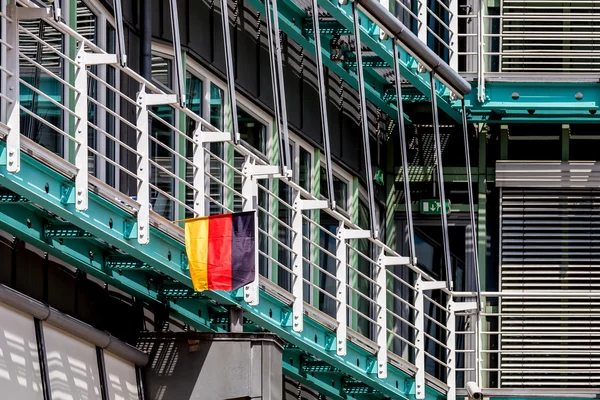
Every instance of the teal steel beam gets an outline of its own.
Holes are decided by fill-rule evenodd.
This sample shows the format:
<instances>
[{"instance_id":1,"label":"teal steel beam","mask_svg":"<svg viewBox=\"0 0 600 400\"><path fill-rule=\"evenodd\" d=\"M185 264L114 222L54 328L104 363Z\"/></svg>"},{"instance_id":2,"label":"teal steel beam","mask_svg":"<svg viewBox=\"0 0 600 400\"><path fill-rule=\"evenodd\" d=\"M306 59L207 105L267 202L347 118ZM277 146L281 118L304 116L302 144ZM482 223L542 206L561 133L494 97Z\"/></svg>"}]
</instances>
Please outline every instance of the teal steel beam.
<instances>
[{"instance_id":1,"label":"teal steel beam","mask_svg":"<svg viewBox=\"0 0 600 400\"><path fill-rule=\"evenodd\" d=\"M312 35L306 35L304 28L304 22L307 17L306 13L291 1L286 0L278 2L279 8L280 29L300 45L308 52L313 55L315 54L315 47ZM367 78L365 87L367 99L396 121L397 113L396 108L384 99L386 85L390 85L382 76L371 70ZM358 83L356 74L352 73L348 70L344 69L342 64L336 62L331 59L331 52L329 40L324 40L322 43L323 62L330 70L340 77L354 89L358 91ZM265 4L259 0L248 0L248 3L258 10L264 10ZM406 113L404 116L407 122L411 122ZM351 29L351 24L350 27L344 26L345 29Z\"/></svg>"},{"instance_id":2,"label":"teal steel beam","mask_svg":"<svg viewBox=\"0 0 600 400\"><path fill-rule=\"evenodd\" d=\"M361 15L360 22L362 32L361 37L362 42L372 51L376 53L380 58L391 66L393 65L392 40L379 40L379 28L363 13L359 11ZM431 91L429 82L429 73L418 73L418 66L416 60L401 48L400 51L399 64L401 76L405 79L422 93L429 98ZM351 5L339 6L336 1L320 0L318 4L322 7L344 26L349 29L352 29L352 12ZM436 90L438 106L451 117L458 122L461 122L461 114L451 103L449 89L438 83ZM380 92L382 97L386 92ZM366 81L370 83L368 76Z\"/></svg>"},{"instance_id":3,"label":"teal steel beam","mask_svg":"<svg viewBox=\"0 0 600 400\"><path fill-rule=\"evenodd\" d=\"M526 123L548 123L552 122L569 123L600 123L600 119L597 113L600 109L600 84L589 82L524 82L488 81L486 85L486 101L478 102L475 89L465 97L470 122L507 123L511 122Z\"/></svg>"},{"instance_id":4,"label":"teal steel beam","mask_svg":"<svg viewBox=\"0 0 600 400\"><path fill-rule=\"evenodd\" d=\"M73 182L25 153L22 154L20 174L7 173L5 142L0 142L0 185L28 199L53 215L59 217L88 232L103 242L102 246L112 246L151 266L157 271L189 287L191 283L188 272L181 266L185 249L182 243L153 228L150 232L151 246L140 246L136 239L129 239L122 230L116 229L132 219L132 215L90 192L88 211L76 212L74 204L62 201L65 186L72 189ZM413 386L414 378L390 365L387 379L380 379L368 367L373 365L374 354L350 342L346 356L338 356L330 341L334 332L306 316L303 333L294 332L290 322L291 308L261 290L260 305L252 308L229 293L215 291L206 293L209 298L222 305L238 304L244 308L247 318L262 327L278 335L283 339L339 369L343 373L364 383L383 395L394 398L405 395L405 389ZM104 250L97 243L90 260L90 240L64 240L62 244L54 238L42 238L43 222L40 216L36 220L32 211L29 215L29 224L24 214L1 208L2 227L18 237L27 236L27 241L94 275L118 287L128 289L147 299L159 301L157 291L148 289L143 279L130 279L129 277L145 277L143 270L120 274L115 271L102 268ZM206 320L208 313L199 318L201 301L197 299L180 299L168 302L169 307L184 322L201 329L206 329L211 326ZM436 398L442 394L428 387L429 398ZM38 225L34 233L27 225L33 225L34 219Z\"/></svg>"},{"instance_id":5,"label":"teal steel beam","mask_svg":"<svg viewBox=\"0 0 600 400\"><path fill-rule=\"evenodd\" d=\"M41 210L36 210L23 204L0 204L0 229L5 231L41 250L46 252L104 282L150 303L160 302L169 308L176 318L188 323L193 322L196 327L202 331L214 331L208 320L199 316L198 310L207 310L203 314L208 317L207 305L199 302L194 303L194 310L171 301L160 301L156 288L148 284L147 275L140 273L120 273L104 268L108 250L95 240L76 240L62 241L57 238L48 238L44 236L44 226L47 222L47 216L43 214Z\"/></svg>"}]
</instances>

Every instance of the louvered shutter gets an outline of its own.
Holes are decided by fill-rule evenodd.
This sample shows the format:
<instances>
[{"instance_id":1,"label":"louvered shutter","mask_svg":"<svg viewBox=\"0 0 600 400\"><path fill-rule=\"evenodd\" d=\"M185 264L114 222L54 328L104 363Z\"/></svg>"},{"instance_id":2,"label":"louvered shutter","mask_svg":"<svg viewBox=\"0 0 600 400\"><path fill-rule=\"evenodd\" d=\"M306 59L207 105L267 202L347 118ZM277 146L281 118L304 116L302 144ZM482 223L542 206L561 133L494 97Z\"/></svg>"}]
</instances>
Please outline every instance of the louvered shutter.
<instances>
[{"instance_id":1,"label":"louvered shutter","mask_svg":"<svg viewBox=\"0 0 600 400\"><path fill-rule=\"evenodd\" d=\"M501 187L501 250L500 285L502 291L555 292L548 297L519 296L503 297L500 303L500 353L499 362L501 387L511 388L552 387L591 388L600 386L600 300L581 296L581 294L600 291L600 193L595 184L600 176L594 164L588 164L586 172L579 166L567 163L532 163L498 162L497 185ZM567 292L580 292L579 296L566 296Z\"/></svg>"}]
</instances>

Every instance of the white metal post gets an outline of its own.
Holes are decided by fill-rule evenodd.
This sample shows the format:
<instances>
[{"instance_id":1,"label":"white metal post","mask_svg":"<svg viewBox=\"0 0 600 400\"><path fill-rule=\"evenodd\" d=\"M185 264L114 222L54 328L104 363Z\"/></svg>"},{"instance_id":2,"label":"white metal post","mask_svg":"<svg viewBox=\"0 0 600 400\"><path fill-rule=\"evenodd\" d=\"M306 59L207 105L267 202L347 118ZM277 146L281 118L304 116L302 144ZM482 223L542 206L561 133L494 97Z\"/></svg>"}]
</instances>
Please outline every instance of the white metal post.
<instances>
[{"instance_id":1,"label":"white metal post","mask_svg":"<svg viewBox=\"0 0 600 400\"><path fill-rule=\"evenodd\" d=\"M146 87L142 82L137 98L138 109L137 114L136 126L138 130L137 135L137 142L136 149L139 154L137 169L137 201L139 204L139 208L137 216L138 232L138 242L143 245L149 243L149 205L150 201L149 182L149 130Z\"/></svg>"},{"instance_id":2,"label":"white metal post","mask_svg":"<svg viewBox=\"0 0 600 400\"><path fill-rule=\"evenodd\" d=\"M447 306L447 311L448 311L446 327L448 331L446 346L447 346L447 356L446 360L447 366L447 382L448 389L447 396L447 400L456 400L456 370L455 366L456 342L455 336L456 328L456 320L454 303L452 299L449 299Z\"/></svg>"},{"instance_id":3,"label":"white metal post","mask_svg":"<svg viewBox=\"0 0 600 400\"><path fill-rule=\"evenodd\" d=\"M379 256L377 262L377 266L375 280L377 286L375 296L376 303L379 308L376 318L377 325L376 342L379 347L377 357L378 368L377 369L379 378L384 379L387 377L387 355L388 351L387 346L387 309L386 264L384 261L384 253L385 251L383 247L378 247Z\"/></svg>"},{"instance_id":4,"label":"white metal post","mask_svg":"<svg viewBox=\"0 0 600 400\"><path fill-rule=\"evenodd\" d=\"M428 32L427 28L428 24L428 13L427 0L418 0L418 30L417 35L419 39L423 42L427 44L427 40Z\"/></svg>"},{"instance_id":5,"label":"white metal post","mask_svg":"<svg viewBox=\"0 0 600 400\"><path fill-rule=\"evenodd\" d=\"M77 169L75 180L76 202L76 209L80 211L85 211L88 207L88 108L88 103L87 99L88 93L87 73L86 62L85 45L82 40L78 46L75 58L76 67L74 81L74 85L79 93L75 93L74 110L76 116L75 127L75 138L76 142L75 151L75 165Z\"/></svg>"},{"instance_id":6,"label":"white metal post","mask_svg":"<svg viewBox=\"0 0 600 400\"><path fill-rule=\"evenodd\" d=\"M258 194L257 177L270 177L279 173L279 167L268 165L255 165L249 156L247 156L242 168L242 194L244 199L243 210L246 211L257 210ZM244 300L250 305L254 306L259 304L259 262L258 249L259 244L258 223L258 219L255 223L255 245L257 248L255 252L255 278L253 282L244 287Z\"/></svg>"},{"instance_id":7,"label":"white metal post","mask_svg":"<svg viewBox=\"0 0 600 400\"><path fill-rule=\"evenodd\" d=\"M303 251L302 218L302 209L301 204L300 191L296 191L293 203L291 227L293 231L291 247L294 253L292 256L293 260L292 267L292 293L294 297L293 308L293 330L299 332L303 332L303 313L304 309L303 290L303 259L302 255Z\"/></svg>"},{"instance_id":8,"label":"white metal post","mask_svg":"<svg viewBox=\"0 0 600 400\"><path fill-rule=\"evenodd\" d=\"M446 345L447 347L447 357L446 361L447 365L447 383L448 389L447 396L447 400L456 400L456 313L458 312L473 311L478 312L478 306L476 302L461 302L455 303L452 298L448 302L447 306L448 316L446 326L448 333Z\"/></svg>"},{"instance_id":9,"label":"white metal post","mask_svg":"<svg viewBox=\"0 0 600 400\"><path fill-rule=\"evenodd\" d=\"M194 131L193 137L196 142L193 148L193 152L192 161L195 168L195 171L193 175L193 186L196 190L194 193L194 203L193 205L194 211L197 215L202 216L206 215L205 198L205 155L202 137L202 127L201 123L197 123L196 129Z\"/></svg>"},{"instance_id":10,"label":"white metal post","mask_svg":"<svg viewBox=\"0 0 600 400\"><path fill-rule=\"evenodd\" d=\"M336 314L336 318L338 322L338 326L336 332L336 354L345 357L347 350L347 291L346 287L347 281L347 248L346 244L344 222L340 222L338 228L336 246L336 256L337 260L336 273L338 284L336 292L337 307Z\"/></svg>"},{"instance_id":11,"label":"white metal post","mask_svg":"<svg viewBox=\"0 0 600 400\"><path fill-rule=\"evenodd\" d=\"M450 51L449 56L449 65L453 70L458 71L458 6L458 0L449 0L449 42Z\"/></svg>"},{"instance_id":12,"label":"white metal post","mask_svg":"<svg viewBox=\"0 0 600 400\"><path fill-rule=\"evenodd\" d=\"M164 105L177 103L177 96L173 94L147 94L145 82L140 85L140 90L137 95L137 101L138 109L136 121L137 133L137 140L136 149L140 156L138 159L137 172L138 183L137 200L139 207L137 218L138 228L138 243L143 245L149 243L150 230L149 223L150 202L149 177L149 119L148 106Z\"/></svg>"},{"instance_id":13,"label":"white metal post","mask_svg":"<svg viewBox=\"0 0 600 400\"><path fill-rule=\"evenodd\" d=\"M415 288L416 292L415 303L416 312L415 319L415 326L417 330L415 340L415 363L416 369L415 380L416 388L415 397L420 400L424 399L425 376L424 331L424 308L423 283L420 274L415 283Z\"/></svg>"},{"instance_id":14,"label":"white metal post","mask_svg":"<svg viewBox=\"0 0 600 400\"><path fill-rule=\"evenodd\" d=\"M6 25L6 40L8 45L11 46L6 52L6 60L2 60L5 64L9 74L7 74L6 85L2 87L8 99L6 110L6 123L8 130L6 139L7 145L7 168L8 172L15 173L19 172L20 168L20 118L19 69L19 56L18 58L19 49L18 15L15 1L11 1L7 8L8 17L12 19L12 23L6 20L2 22Z\"/></svg>"},{"instance_id":15,"label":"white metal post","mask_svg":"<svg viewBox=\"0 0 600 400\"><path fill-rule=\"evenodd\" d=\"M254 166L250 157L246 156L242 171L243 176L242 181L243 211L249 211L256 210L258 189L256 181L251 172L253 166ZM258 305L259 301L259 259L258 248L259 244L258 229L258 221L255 221L255 278L253 282L244 287L244 300L250 305Z\"/></svg>"}]
</instances>

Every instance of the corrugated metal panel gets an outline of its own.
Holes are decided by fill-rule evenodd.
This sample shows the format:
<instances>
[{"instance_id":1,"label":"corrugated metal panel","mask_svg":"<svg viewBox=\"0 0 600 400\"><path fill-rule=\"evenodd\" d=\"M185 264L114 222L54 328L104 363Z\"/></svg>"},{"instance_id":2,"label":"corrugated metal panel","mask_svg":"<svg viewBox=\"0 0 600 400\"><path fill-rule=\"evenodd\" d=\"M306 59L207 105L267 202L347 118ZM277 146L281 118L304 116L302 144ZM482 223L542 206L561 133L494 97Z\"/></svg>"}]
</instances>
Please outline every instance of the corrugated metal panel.
<instances>
[{"instance_id":1,"label":"corrugated metal panel","mask_svg":"<svg viewBox=\"0 0 600 400\"><path fill-rule=\"evenodd\" d=\"M600 69L600 63L598 57L600 53L600 32L595 28L600 18L599 2L582 0L565 1L559 0L502 0L502 54L501 58L502 72L588 72Z\"/></svg>"},{"instance_id":2,"label":"corrugated metal panel","mask_svg":"<svg viewBox=\"0 0 600 400\"><path fill-rule=\"evenodd\" d=\"M531 297L519 296L503 297L500 304L500 385L507 388L556 387L587 388L600 386L600 298L567 295L574 292L597 293L600 287L600 190L553 188L503 188L502 192L501 211L502 218L501 239L501 291L548 292L547 296ZM549 176L551 169L542 165L540 169L531 168L504 181L503 185L526 186L523 176ZM576 186L574 176L582 172L578 168L570 176L567 170L558 168L554 173L564 180L555 182L563 186ZM598 173L593 170L590 176Z\"/></svg>"},{"instance_id":3,"label":"corrugated metal panel","mask_svg":"<svg viewBox=\"0 0 600 400\"><path fill-rule=\"evenodd\" d=\"M600 163L592 161L498 161L496 164L496 185L499 187L519 187L528 188L532 187L549 188L600 188Z\"/></svg>"}]
</instances>

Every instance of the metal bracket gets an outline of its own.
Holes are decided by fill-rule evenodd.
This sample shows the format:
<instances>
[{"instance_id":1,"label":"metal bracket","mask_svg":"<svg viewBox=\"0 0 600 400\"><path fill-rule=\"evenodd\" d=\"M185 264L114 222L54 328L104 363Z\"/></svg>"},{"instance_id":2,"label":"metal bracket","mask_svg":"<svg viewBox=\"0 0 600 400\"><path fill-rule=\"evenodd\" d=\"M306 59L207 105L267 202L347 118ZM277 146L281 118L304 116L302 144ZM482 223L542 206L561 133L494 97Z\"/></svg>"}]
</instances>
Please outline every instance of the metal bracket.
<instances>
[{"instance_id":1,"label":"metal bracket","mask_svg":"<svg viewBox=\"0 0 600 400\"><path fill-rule=\"evenodd\" d=\"M75 198L74 194L75 192L73 187L69 185L65 184L62 184L60 188L60 200L62 204L74 204L75 202Z\"/></svg>"},{"instance_id":2,"label":"metal bracket","mask_svg":"<svg viewBox=\"0 0 600 400\"><path fill-rule=\"evenodd\" d=\"M379 247L378 267L376 271L375 281L378 287L375 297L376 303L379 307L376 319L377 324L376 341L379 347L377 354L377 374L380 379L387 378L388 351L387 338L387 270L386 266L394 264L394 261L404 261L408 262L408 259L401 257L388 257L384 255L385 250L383 247ZM391 264L386 263L391 262Z\"/></svg>"},{"instance_id":3,"label":"metal bracket","mask_svg":"<svg viewBox=\"0 0 600 400\"><path fill-rule=\"evenodd\" d=\"M17 7L17 20L25 20L40 19L49 18L53 16L53 12L52 8L37 8L21 7Z\"/></svg>"},{"instance_id":4,"label":"metal bracket","mask_svg":"<svg viewBox=\"0 0 600 400\"><path fill-rule=\"evenodd\" d=\"M316 210L327 209L328 207L328 202L325 200L305 200L299 199L298 202L299 209L304 211L311 210Z\"/></svg>"},{"instance_id":5,"label":"metal bracket","mask_svg":"<svg viewBox=\"0 0 600 400\"><path fill-rule=\"evenodd\" d=\"M448 303L448 311L459 312L470 311L479 309L476 302L453 302L453 301Z\"/></svg>"},{"instance_id":6,"label":"metal bracket","mask_svg":"<svg viewBox=\"0 0 600 400\"><path fill-rule=\"evenodd\" d=\"M202 143L225 142L227 142L231 140L231 133L229 132L218 132L200 131L199 136Z\"/></svg>"},{"instance_id":7,"label":"metal bracket","mask_svg":"<svg viewBox=\"0 0 600 400\"><path fill-rule=\"evenodd\" d=\"M420 286L422 291L438 290L445 289L446 287L446 283L441 281L422 281Z\"/></svg>"},{"instance_id":8,"label":"metal bracket","mask_svg":"<svg viewBox=\"0 0 600 400\"><path fill-rule=\"evenodd\" d=\"M123 224L123 237L126 239L133 239L137 238L137 222L133 221L124 221Z\"/></svg>"},{"instance_id":9,"label":"metal bracket","mask_svg":"<svg viewBox=\"0 0 600 400\"><path fill-rule=\"evenodd\" d=\"M293 330L297 332L303 332L303 326L304 303L303 294L304 290L303 277L303 233L302 210L300 196L300 191L296 191L295 198L293 204L291 226L293 231L292 236L291 247L294 252L292 266L292 273L293 277L292 284L292 293L294 297L293 306Z\"/></svg>"},{"instance_id":10,"label":"metal bracket","mask_svg":"<svg viewBox=\"0 0 600 400\"><path fill-rule=\"evenodd\" d=\"M345 239L366 239L371 238L371 232L367 230L357 229L346 229L344 233Z\"/></svg>"},{"instance_id":11,"label":"metal bracket","mask_svg":"<svg viewBox=\"0 0 600 400\"><path fill-rule=\"evenodd\" d=\"M378 260L378 264L385 266L400 265L409 265L410 263L410 258L408 257L396 256L389 256L381 255Z\"/></svg>"},{"instance_id":12,"label":"metal bracket","mask_svg":"<svg viewBox=\"0 0 600 400\"><path fill-rule=\"evenodd\" d=\"M336 312L336 317L338 324L336 331L336 353L340 356L345 356L347 352L347 291L346 287L347 279L347 262L346 231L344 227L344 223L340 222L338 228L336 246L336 257L337 261L335 274L338 281L338 286L336 292L337 307Z\"/></svg>"},{"instance_id":13,"label":"metal bracket","mask_svg":"<svg viewBox=\"0 0 600 400\"><path fill-rule=\"evenodd\" d=\"M20 84L19 80L20 76L19 51L19 33L18 14L23 10L32 10L28 8L17 7L14 1L7 5L7 15L12 18L12 22L6 21L6 42L10 47L6 51L6 60L3 60L4 67L12 74L6 74L6 88L2 87L8 99L6 106L6 124L8 128L6 137L7 151L7 171L10 173L18 173L20 169Z\"/></svg>"}]
</instances>

